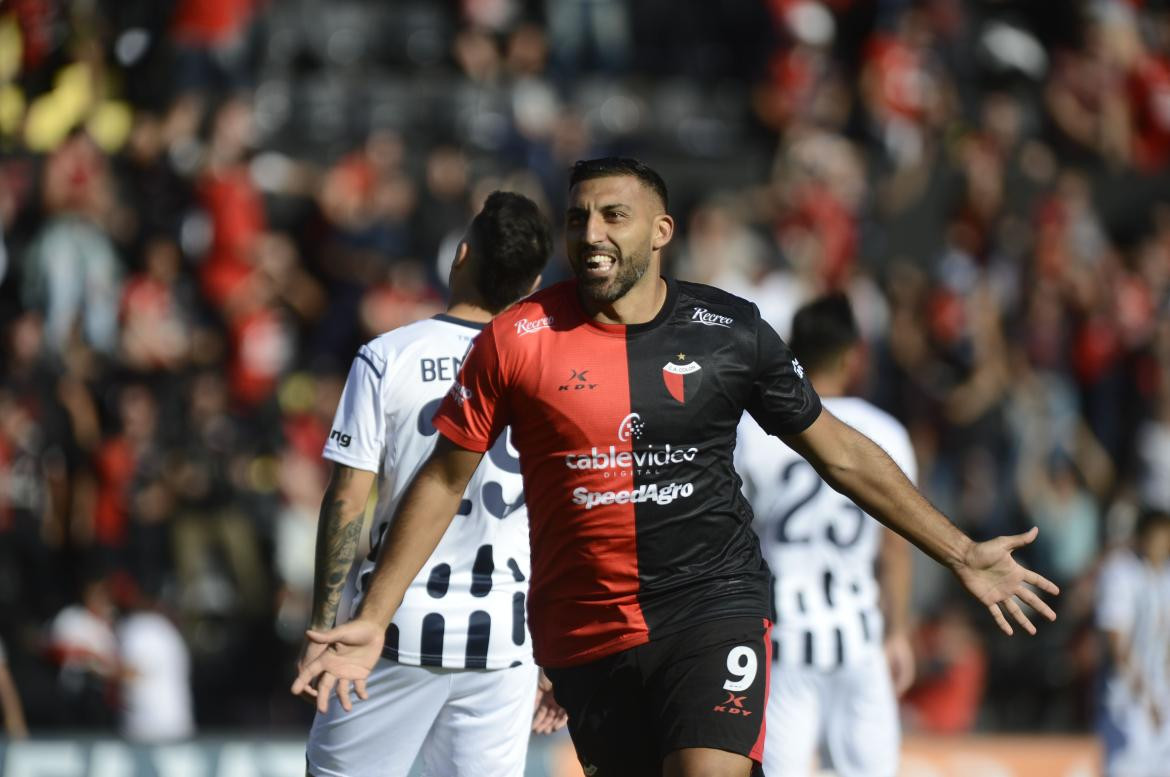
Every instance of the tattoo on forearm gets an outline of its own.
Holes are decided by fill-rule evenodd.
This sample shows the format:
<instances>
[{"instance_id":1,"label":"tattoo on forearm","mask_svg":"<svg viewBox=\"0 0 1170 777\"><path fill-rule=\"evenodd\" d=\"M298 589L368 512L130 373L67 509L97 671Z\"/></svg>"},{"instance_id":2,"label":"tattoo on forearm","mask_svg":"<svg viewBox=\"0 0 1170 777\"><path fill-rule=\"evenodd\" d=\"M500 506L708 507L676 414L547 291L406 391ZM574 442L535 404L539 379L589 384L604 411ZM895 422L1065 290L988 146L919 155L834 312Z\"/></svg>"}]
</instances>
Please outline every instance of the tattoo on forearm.
<instances>
[{"instance_id":1,"label":"tattoo on forearm","mask_svg":"<svg viewBox=\"0 0 1170 777\"><path fill-rule=\"evenodd\" d=\"M312 625L317 628L328 628L335 620L343 586L350 567L355 557L362 526L362 515L346 516L343 511L345 502L327 497L323 504L319 520Z\"/></svg>"}]
</instances>

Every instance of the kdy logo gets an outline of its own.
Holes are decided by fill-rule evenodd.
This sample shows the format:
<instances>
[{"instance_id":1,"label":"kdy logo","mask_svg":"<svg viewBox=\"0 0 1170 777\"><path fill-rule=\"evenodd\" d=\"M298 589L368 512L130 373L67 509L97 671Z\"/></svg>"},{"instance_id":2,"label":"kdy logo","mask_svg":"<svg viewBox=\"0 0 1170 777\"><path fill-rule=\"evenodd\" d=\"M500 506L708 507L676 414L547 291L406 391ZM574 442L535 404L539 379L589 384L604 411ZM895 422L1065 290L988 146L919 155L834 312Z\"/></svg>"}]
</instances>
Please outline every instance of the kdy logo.
<instances>
[{"instance_id":1,"label":"kdy logo","mask_svg":"<svg viewBox=\"0 0 1170 777\"><path fill-rule=\"evenodd\" d=\"M701 366L695 361L686 362L686 357L685 353L678 353L675 361L667 363L662 369L662 377L668 392L678 402L684 404L694 399L698 392L702 380Z\"/></svg>"},{"instance_id":2,"label":"kdy logo","mask_svg":"<svg viewBox=\"0 0 1170 777\"><path fill-rule=\"evenodd\" d=\"M558 386L558 391L591 391L597 388L599 384L590 381L588 374L591 368L578 371L571 368L571 374L567 382Z\"/></svg>"}]
</instances>

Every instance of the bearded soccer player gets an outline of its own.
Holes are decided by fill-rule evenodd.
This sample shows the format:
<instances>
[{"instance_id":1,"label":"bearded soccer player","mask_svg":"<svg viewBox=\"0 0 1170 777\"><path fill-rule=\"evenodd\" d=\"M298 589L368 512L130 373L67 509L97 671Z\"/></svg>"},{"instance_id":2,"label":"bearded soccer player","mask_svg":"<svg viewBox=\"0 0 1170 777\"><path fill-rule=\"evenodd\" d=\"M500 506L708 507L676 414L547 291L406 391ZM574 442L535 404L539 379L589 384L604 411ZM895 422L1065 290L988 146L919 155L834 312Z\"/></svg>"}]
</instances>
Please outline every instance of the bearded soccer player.
<instances>
[{"instance_id":1,"label":"bearded soccer player","mask_svg":"<svg viewBox=\"0 0 1170 777\"><path fill-rule=\"evenodd\" d=\"M443 437L405 494L382 548L370 588L354 621L308 638L330 648L306 666L292 686L295 693L319 675L319 705L329 693L366 695L365 679L381 651L384 632L406 588L450 522L471 472L504 428L510 426L520 461L530 518L532 574L529 608L535 658L550 676L586 775L746 776L762 758L769 665L770 579L732 463L737 424L745 408L761 426L806 457L826 481L949 568L1009 634L1008 614L1032 633L1034 628L1017 599L1054 618L1031 586L1056 593L1055 585L1016 564L1010 552L1033 539L1034 533L975 544L928 504L878 446L825 411L794 356L751 303L714 288L661 277L661 255L675 231L660 175L638 160L610 158L578 162L571 172L565 248L576 278L537 293L496 318L477 339L434 422Z\"/></svg>"},{"instance_id":2,"label":"bearded soccer player","mask_svg":"<svg viewBox=\"0 0 1170 777\"><path fill-rule=\"evenodd\" d=\"M348 699L321 709L314 722L307 747L307 772L314 777L405 777L418 755L425 774L458 777L485 774L519 777L523 774L538 671L533 663L524 610L529 564L527 517L519 466L503 432L470 478L457 507L458 517L413 581L386 632L381 656L367 680L376 698L347 714ZM408 484L433 449L437 435L431 420L472 342L492 317L535 288L552 247L547 222L532 201L516 193L494 192L474 218L460 246L450 274L451 302L447 313L391 331L362 346L354 360L323 455L334 463L333 477L323 499L319 530L312 625L321 629L348 619L366 594L379 543ZM362 519L374 479L379 480L369 557L355 557ZM538 710L537 728L555 726L557 711L545 702ZM301 666L319 655L324 646L307 642Z\"/></svg>"}]
</instances>

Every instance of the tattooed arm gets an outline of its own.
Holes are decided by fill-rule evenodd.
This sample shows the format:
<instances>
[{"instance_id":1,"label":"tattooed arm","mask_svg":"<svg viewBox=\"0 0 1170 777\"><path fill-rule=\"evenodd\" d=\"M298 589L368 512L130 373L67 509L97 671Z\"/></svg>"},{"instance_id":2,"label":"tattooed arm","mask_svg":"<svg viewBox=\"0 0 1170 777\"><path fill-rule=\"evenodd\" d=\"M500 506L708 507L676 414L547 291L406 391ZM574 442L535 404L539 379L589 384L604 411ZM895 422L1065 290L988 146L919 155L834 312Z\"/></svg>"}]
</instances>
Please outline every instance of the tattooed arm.
<instances>
[{"instance_id":1,"label":"tattooed arm","mask_svg":"<svg viewBox=\"0 0 1170 777\"><path fill-rule=\"evenodd\" d=\"M312 610L309 624L312 629L328 629L334 625L342 591L347 575L356 555L362 529L364 513L374 479L375 473L335 463L331 479L322 499L317 536ZM313 659L320 650L320 646L307 642L302 647L298 670ZM314 695L311 690L304 697L312 701Z\"/></svg>"}]
</instances>

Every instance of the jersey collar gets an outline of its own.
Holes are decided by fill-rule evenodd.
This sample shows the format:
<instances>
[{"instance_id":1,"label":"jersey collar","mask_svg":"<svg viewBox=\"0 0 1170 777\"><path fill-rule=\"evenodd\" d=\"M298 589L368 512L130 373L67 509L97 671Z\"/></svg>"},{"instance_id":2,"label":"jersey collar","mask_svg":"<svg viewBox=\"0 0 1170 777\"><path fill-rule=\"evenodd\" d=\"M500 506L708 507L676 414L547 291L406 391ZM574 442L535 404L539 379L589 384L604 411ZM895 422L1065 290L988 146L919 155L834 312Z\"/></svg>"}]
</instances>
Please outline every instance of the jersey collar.
<instances>
[{"instance_id":1,"label":"jersey collar","mask_svg":"<svg viewBox=\"0 0 1170 777\"><path fill-rule=\"evenodd\" d=\"M649 321L637 324L611 324L599 322L586 314L575 287L572 296L578 311L584 323L597 331L613 335L630 336L655 329L670 317L675 308L678 296L678 285L674 278L662 276L667 286L667 292L663 305L654 317Z\"/></svg>"},{"instance_id":2,"label":"jersey collar","mask_svg":"<svg viewBox=\"0 0 1170 777\"><path fill-rule=\"evenodd\" d=\"M486 324L484 323L471 321L449 315L445 313L440 313L432 316L432 319L466 327L481 331L485 328Z\"/></svg>"}]
</instances>

